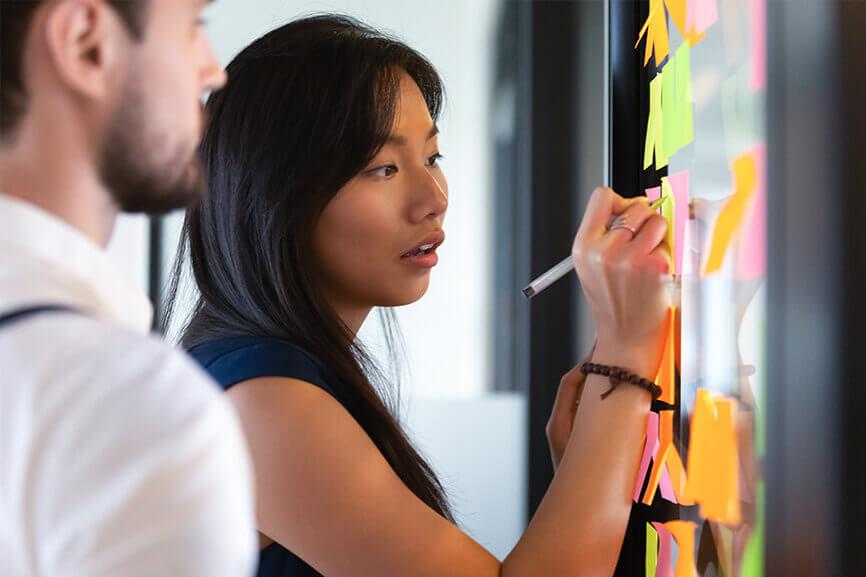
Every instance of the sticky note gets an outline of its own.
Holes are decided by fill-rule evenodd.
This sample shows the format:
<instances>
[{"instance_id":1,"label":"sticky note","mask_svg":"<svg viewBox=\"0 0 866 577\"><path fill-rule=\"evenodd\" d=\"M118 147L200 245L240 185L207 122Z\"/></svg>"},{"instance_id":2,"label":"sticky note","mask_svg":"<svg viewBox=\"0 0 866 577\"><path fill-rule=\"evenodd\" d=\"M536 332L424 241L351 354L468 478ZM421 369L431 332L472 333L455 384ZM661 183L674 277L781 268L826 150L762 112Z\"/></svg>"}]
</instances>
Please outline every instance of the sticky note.
<instances>
[{"instance_id":1,"label":"sticky note","mask_svg":"<svg viewBox=\"0 0 866 577\"><path fill-rule=\"evenodd\" d=\"M743 556L740 577L763 577L764 573L764 514L765 490L763 482L759 482L757 489L758 498L756 503L757 519L755 526L748 540Z\"/></svg>"},{"instance_id":2,"label":"sticky note","mask_svg":"<svg viewBox=\"0 0 866 577\"><path fill-rule=\"evenodd\" d=\"M663 466L659 486L659 492L662 498L672 503L678 503L668 468Z\"/></svg>"},{"instance_id":3,"label":"sticky note","mask_svg":"<svg viewBox=\"0 0 866 577\"><path fill-rule=\"evenodd\" d=\"M663 177L661 187L662 191L662 195L668 198L659 209L661 214L665 219L667 223L667 227L664 241L668 248L671 262L673 263L676 245L675 230L675 201L671 187L667 177Z\"/></svg>"},{"instance_id":4,"label":"sticky note","mask_svg":"<svg viewBox=\"0 0 866 577\"><path fill-rule=\"evenodd\" d=\"M750 86L752 90L759 91L766 88L766 0L749 0L750 6L750 26L752 65Z\"/></svg>"},{"instance_id":5,"label":"sticky note","mask_svg":"<svg viewBox=\"0 0 866 577\"><path fill-rule=\"evenodd\" d=\"M695 531L696 523L689 521L675 520L664 523L664 527L671 533L678 546L678 556L674 574L674 577L695 577L697 573L694 557Z\"/></svg>"},{"instance_id":6,"label":"sticky note","mask_svg":"<svg viewBox=\"0 0 866 577\"><path fill-rule=\"evenodd\" d=\"M693 105L691 75L691 50L689 44L683 44L677 51L675 55L674 69L676 74L677 120L677 131L679 148L686 146L693 141Z\"/></svg>"},{"instance_id":7,"label":"sticky note","mask_svg":"<svg viewBox=\"0 0 866 577\"><path fill-rule=\"evenodd\" d=\"M686 170L669 176L665 178L669 186L669 191L673 199L673 236L674 270L675 274L679 275L683 273L683 258L685 242L685 230L689 215L689 174Z\"/></svg>"},{"instance_id":8,"label":"sticky note","mask_svg":"<svg viewBox=\"0 0 866 577\"><path fill-rule=\"evenodd\" d=\"M674 577L673 573L672 552L672 537L670 532L662 523L655 522L651 523L657 532L659 549L658 553L655 577Z\"/></svg>"},{"instance_id":9,"label":"sticky note","mask_svg":"<svg viewBox=\"0 0 866 577\"><path fill-rule=\"evenodd\" d=\"M675 357L676 321L676 310L670 307L665 320L665 345L656 376L655 382L661 389L661 394L658 400L669 404L673 404L675 400L675 383L676 361Z\"/></svg>"},{"instance_id":10,"label":"sticky note","mask_svg":"<svg viewBox=\"0 0 866 577\"><path fill-rule=\"evenodd\" d=\"M647 523L646 526L646 554L645 573L647 577L655 577L657 564L658 552L658 534L651 524Z\"/></svg>"},{"instance_id":11,"label":"sticky note","mask_svg":"<svg viewBox=\"0 0 866 577\"><path fill-rule=\"evenodd\" d=\"M686 20L684 36L688 36L703 35L711 25L715 23L718 19L718 9L716 0L689 0L687 3L685 20Z\"/></svg>"},{"instance_id":12,"label":"sticky note","mask_svg":"<svg viewBox=\"0 0 866 577\"><path fill-rule=\"evenodd\" d=\"M736 277L740 280L759 278L765 274L766 268L766 152L764 145L755 148L752 154L755 160L757 173L756 178L756 187L750 207L745 217L744 229L740 239L736 270Z\"/></svg>"},{"instance_id":13,"label":"sticky note","mask_svg":"<svg viewBox=\"0 0 866 577\"><path fill-rule=\"evenodd\" d=\"M674 54L665 68L663 75L661 93L662 107L664 156L669 158L681 149L691 143L693 139L693 109L691 91L690 47L687 43L683 43Z\"/></svg>"},{"instance_id":14,"label":"sticky note","mask_svg":"<svg viewBox=\"0 0 866 577\"><path fill-rule=\"evenodd\" d=\"M711 274L718 271L722 268L723 262L736 233L741 226L746 209L756 187L756 163L752 154L746 154L735 159L733 165L735 188L734 194L730 197L721 211L717 219L714 227L708 259L705 267L704 274Z\"/></svg>"},{"instance_id":15,"label":"sticky note","mask_svg":"<svg viewBox=\"0 0 866 577\"><path fill-rule=\"evenodd\" d=\"M663 73L659 72L650 82L650 103L647 126L644 156L644 169L649 168L653 163L653 155L655 155L655 165L657 169L662 168L668 164L668 159L665 153L663 124L662 91Z\"/></svg>"},{"instance_id":16,"label":"sticky note","mask_svg":"<svg viewBox=\"0 0 866 577\"><path fill-rule=\"evenodd\" d=\"M653 187L645 189L645 194L650 203L661 198L661 187L659 186L657 187Z\"/></svg>"},{"instance_id":17,"label":"sticky note","mask_svg":"<svg viewBox=\"0 0 866 577\"><path fill-rule=\"evenodd\" d=\"M665 466L670 474L671 483L677 502L683 505L691 505L695 503L686 492L687 479L683 464L676 448L673 444L673 411L667 410L659 412L659 449L657 455L653 460L653 464L646 491L641 503L651 506L659 486Z\"/></svg>"},{"instance_id":18,"label":"sticky note","mask_svg":"<svg viewBox=\"0 0 866 577\"><path fill-rule=\"evenodd\" d=\"M649 12L647 19L639 32L638 38L634 48L637 48L644 37L646 37L644 60L645 67L648 63L653 54L655 58L656 67L660 67L663 60L669 53L669 44L665 11L663 7L663 0L650 0Z\"/></svg>"},{"instance_id":19,"label":"sticky note","mask_svg":"<svg viewBox=\"0 0 866 577\"><path fill-rule=\"evenodd\" d=\"M688 452L689 464L686 485L686 494L700 505L701 515L709 520L732 525L739 524L741 516L739 490L739 467L735 421L736 417L737 403L734 399L713 395L704 388L697 391L692 421Z\"/></svg>"},{"instance_id":20,"label":"sticky note","mask_svg":"<svg viewBox=\"0 0 866 577\"><path fill-rule=\"evenodd\" d=\"M659 418L657 413L650 411L647 417L647 423L644 447L640 463L634 491L633 501L637 503L640 498L640 492L647 474L650 460L655 457L659 444L658 432L659 424Z\"/></svg>"}]
</instances>

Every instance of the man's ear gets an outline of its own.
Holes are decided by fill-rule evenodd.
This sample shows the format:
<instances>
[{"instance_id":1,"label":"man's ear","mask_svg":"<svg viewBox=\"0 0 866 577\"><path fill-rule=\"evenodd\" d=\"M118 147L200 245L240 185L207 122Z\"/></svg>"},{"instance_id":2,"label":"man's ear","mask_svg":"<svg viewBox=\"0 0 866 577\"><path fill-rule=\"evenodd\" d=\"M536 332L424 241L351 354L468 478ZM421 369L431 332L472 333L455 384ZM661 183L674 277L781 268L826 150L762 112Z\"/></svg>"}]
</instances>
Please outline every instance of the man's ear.
<instances>
[{"instance_id":1,"label":"man's ear","mask_svg":"<svg viewBox=\"0 0 866 577\"><path fill-rule=\"evenodd\" d=\"M117 68L124 51L125 32L122 28L123 24L104 0L60 0L48 5L42 30L48 55L59 78L71 90L85 98L101 100L110 96L112 83L116 81Z\"/></svg>"}]
</instances>

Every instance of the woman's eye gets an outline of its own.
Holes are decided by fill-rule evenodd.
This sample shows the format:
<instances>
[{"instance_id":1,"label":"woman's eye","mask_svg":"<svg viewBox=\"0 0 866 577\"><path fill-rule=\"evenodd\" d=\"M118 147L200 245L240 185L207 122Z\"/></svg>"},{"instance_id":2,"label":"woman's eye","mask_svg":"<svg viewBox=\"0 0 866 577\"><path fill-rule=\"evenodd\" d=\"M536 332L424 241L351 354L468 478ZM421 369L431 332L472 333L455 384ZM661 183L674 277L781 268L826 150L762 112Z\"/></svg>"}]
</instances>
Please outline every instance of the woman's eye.
<instances>
[{"instance_id":1,"label":"woman's eye","mask_svg":"<svg viewBox=\"0 0 866 577\"><path fill-rule=\"evenodd\" d=\"M428 158L427 160L428 166L436 166L440 160L444 158L444 156L439 153L436 153Z\"/></svg>"},{"instance_id":2,"label":"woman's eye","mask_svg":"<svg viewBox=\"0 0 866 577\"><path fill-rule=\"evenodd\" d=\"M398 169L395 165L387 165L371 170L370 173L372 175L386 178L391 176L396 173L397 173Z\"/></svg>"}]
</instances>

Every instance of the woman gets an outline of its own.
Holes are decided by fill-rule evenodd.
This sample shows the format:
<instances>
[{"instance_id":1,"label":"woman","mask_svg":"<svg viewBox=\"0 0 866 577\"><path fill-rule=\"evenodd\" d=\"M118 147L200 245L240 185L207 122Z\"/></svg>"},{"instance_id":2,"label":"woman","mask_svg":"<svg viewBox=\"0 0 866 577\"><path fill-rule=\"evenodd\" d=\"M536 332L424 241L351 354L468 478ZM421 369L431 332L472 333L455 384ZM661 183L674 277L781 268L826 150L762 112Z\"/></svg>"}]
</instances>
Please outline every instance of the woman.
<instances>
[{"instance_id":1,"label":"woman","mask_svg":"<svg viewBox=\"0 0 866 577\"><path fill-rule=\"evenodd\" d=\"M210 188L206 200L187 214L186 236L200 296L182 342L226 390L241 418L256 470L261 557L259 576L378 576L611 575L629 515L644 422L652 398L645 390L623 385L602 401L609 382L594 374L584 381L577 369L565 376L547 429L557 475L515 550L502 563L455 526L443 488L379 394L387 389L354 336L372 309L413 303L425 293L441 242L448 197L436 135L442 92L440 80L430 63L406 46L345 17L323 16L294 21L257 39L229 64L227 86L209 98L202 156ZM669 265L662 242L666 224L641 201L626 201L605 188L595 191L574 244L574 258L597 324L598 340L593 362L622 366L640 375L653 375L660 355L666 294L662 275ZM608 230L611 217L622 212L626 221ZM577 419L573 419L581 385L586 390Z\"/></svg>"}]
</instances>

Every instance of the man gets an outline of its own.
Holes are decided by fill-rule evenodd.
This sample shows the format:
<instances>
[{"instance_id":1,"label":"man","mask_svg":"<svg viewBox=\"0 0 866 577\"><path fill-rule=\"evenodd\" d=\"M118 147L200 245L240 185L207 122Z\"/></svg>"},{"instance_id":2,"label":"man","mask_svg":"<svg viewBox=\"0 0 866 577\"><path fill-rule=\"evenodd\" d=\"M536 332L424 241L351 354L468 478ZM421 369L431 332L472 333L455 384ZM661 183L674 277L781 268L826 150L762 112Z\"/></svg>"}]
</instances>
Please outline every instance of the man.
<instances>
[{"instance_id":1,"label":"man","mask_svg":"<svg viewBox=\"0 0 866 577\"><path fill-rule=\"evenodd\" d=\"M201 130L201 92L222 86L225 76L209 47L199 18L205 0L2 0L2 78L0 82L0 576L97 577L247 576L252 572L256 550L249 461L235 416L208 379L182 355L148 334L152 312L146 297L125 284L104 255L118 212L162 212L195 202L203 188L196 150Z\"/></svg>"}]
</instances>

